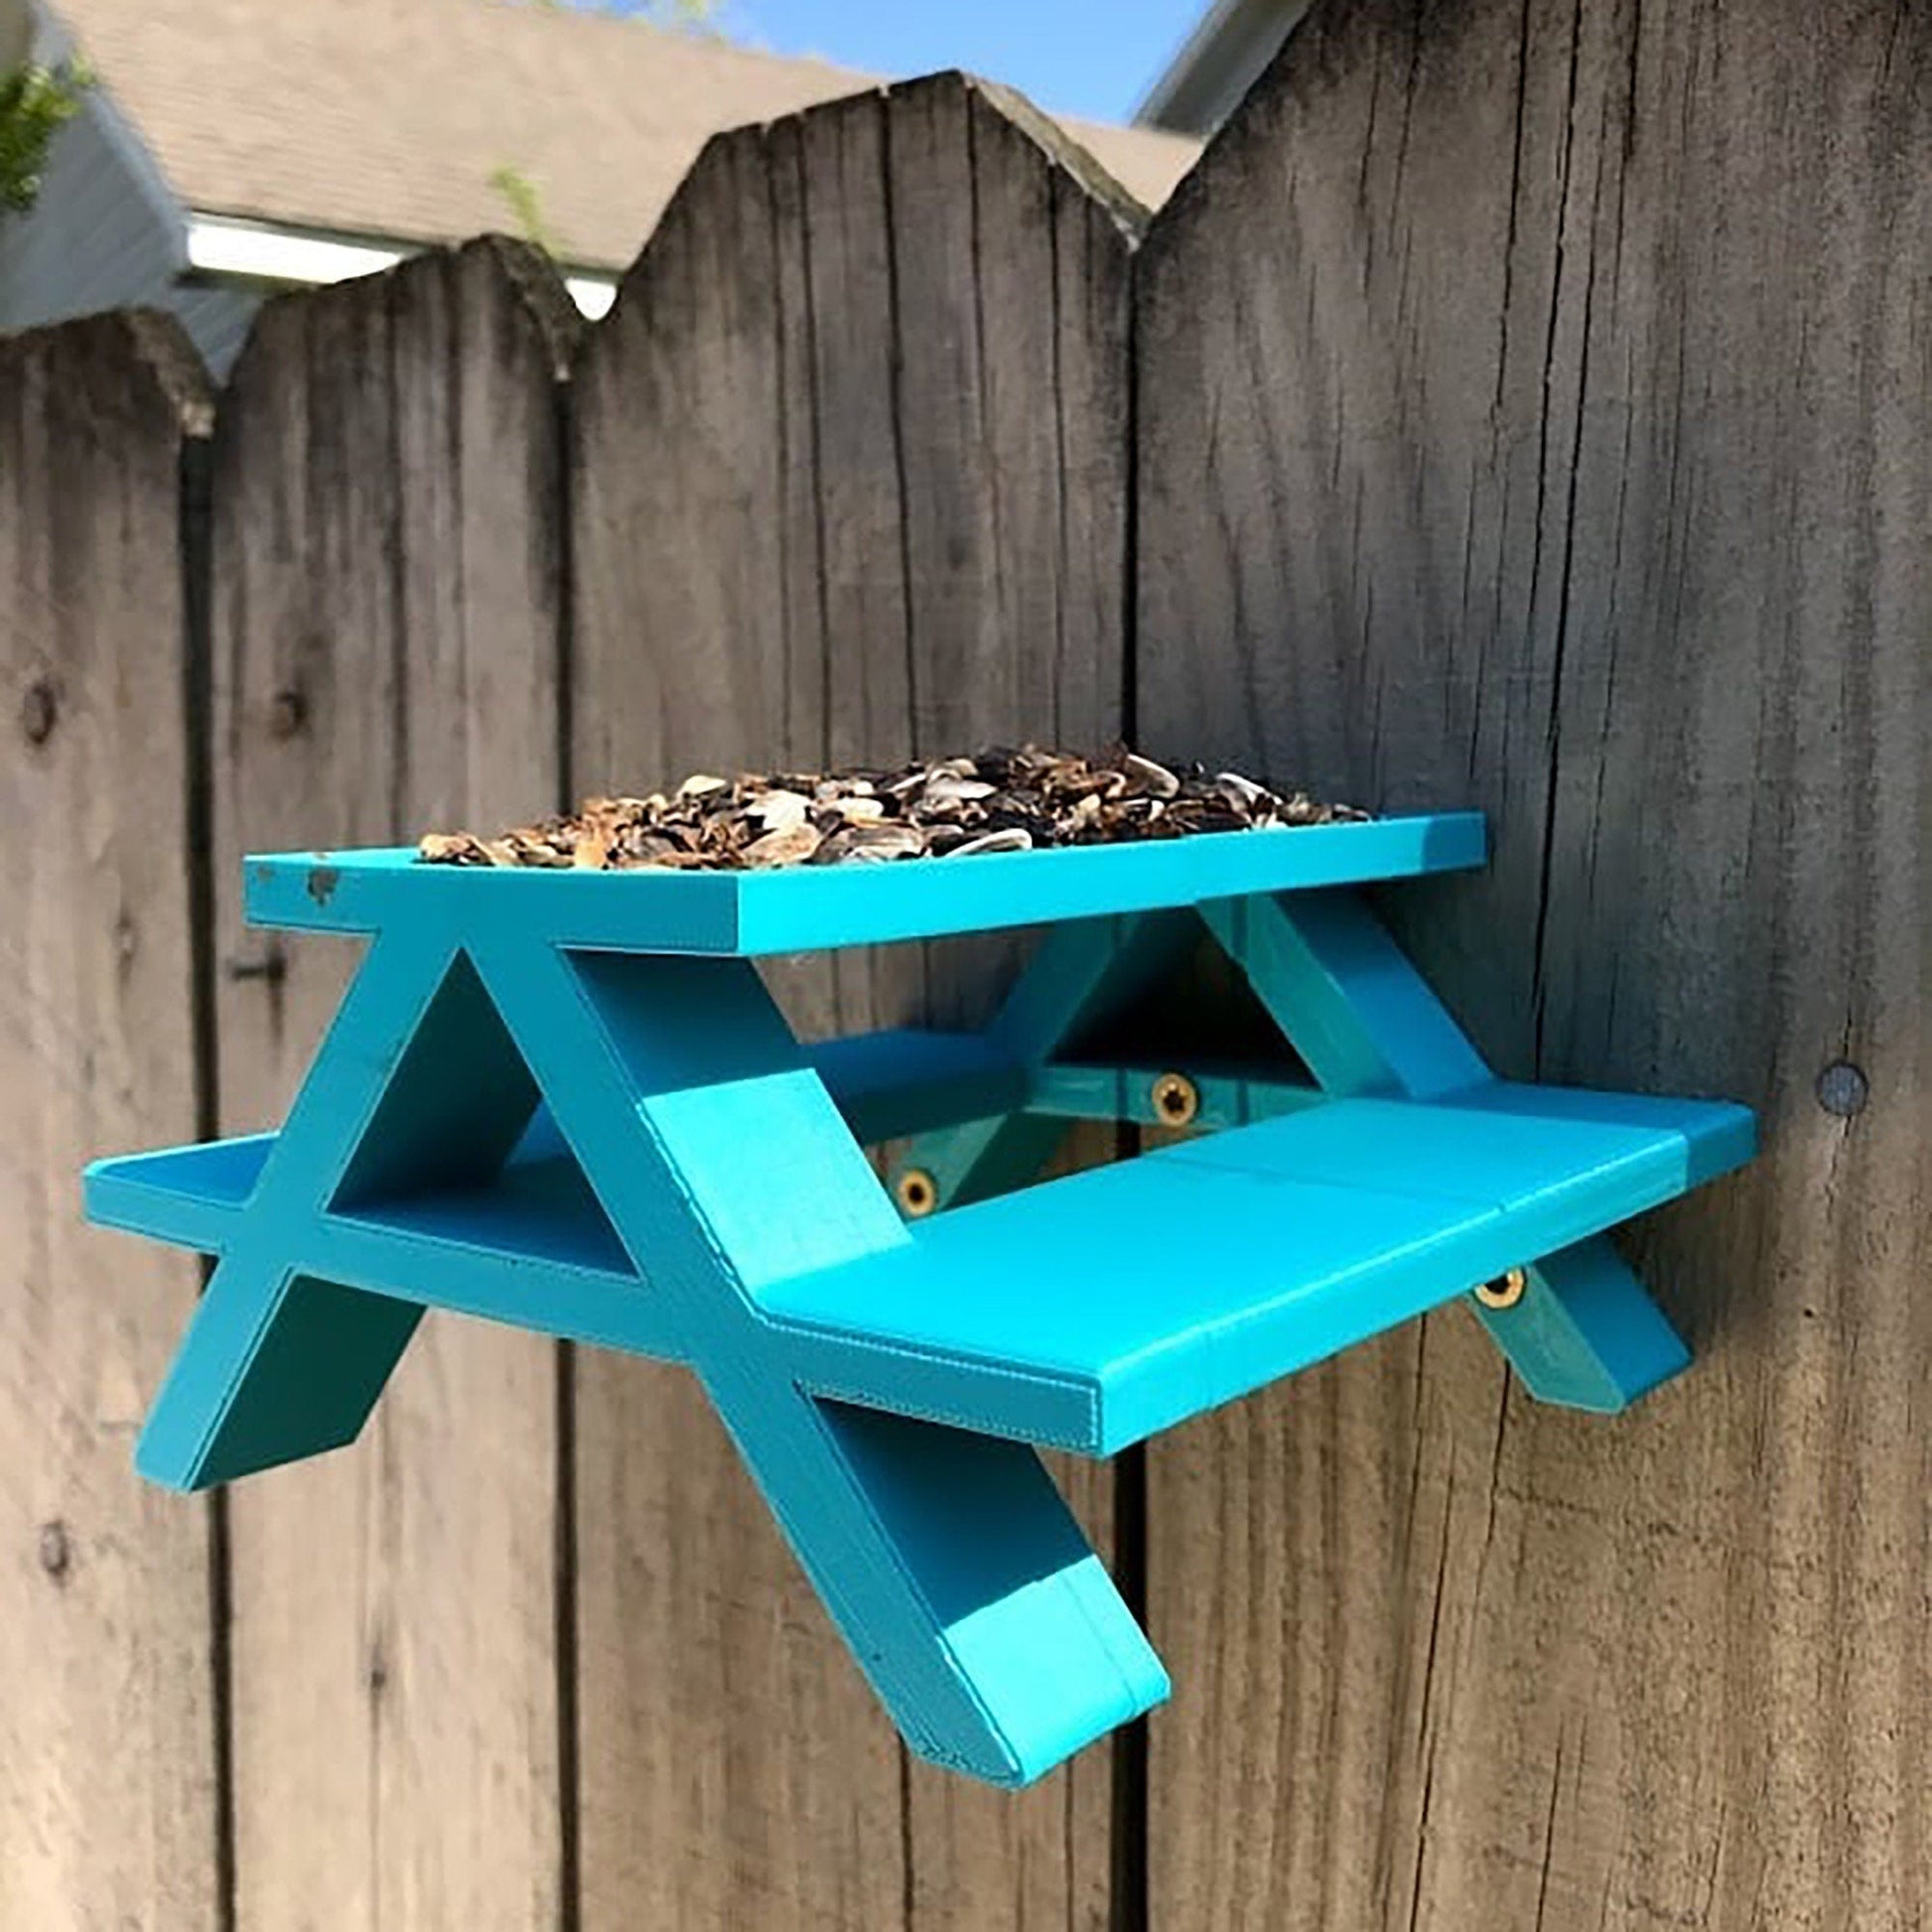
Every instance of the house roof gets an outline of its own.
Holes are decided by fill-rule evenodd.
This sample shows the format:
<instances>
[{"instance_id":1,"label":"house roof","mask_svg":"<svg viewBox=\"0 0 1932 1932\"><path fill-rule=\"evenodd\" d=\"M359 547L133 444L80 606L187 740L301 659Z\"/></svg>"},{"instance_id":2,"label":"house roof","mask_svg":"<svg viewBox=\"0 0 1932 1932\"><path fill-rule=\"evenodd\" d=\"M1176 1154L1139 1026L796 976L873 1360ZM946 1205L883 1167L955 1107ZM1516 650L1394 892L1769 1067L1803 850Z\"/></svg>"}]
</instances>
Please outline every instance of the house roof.
<instances>
[{"instance_id":1,"label":"house roof","mask_svg":"<svg viewBox=\"0 0 1932 1932\"><path fill-rule=\"evenodd\" d=\"M145 141L175 194L191 209L312 229L423 242L456 240L515 223L493 177L508 167L533 186L556 252L576 266L618 269L629 264L708 135L880 84L871 75L569 7L490 0L51 0L113 99ZM1158 207L1197 155L1197 144L1163 133L1064 120L1060 124L1142 203Z\"/></svg>"}]
</instances>

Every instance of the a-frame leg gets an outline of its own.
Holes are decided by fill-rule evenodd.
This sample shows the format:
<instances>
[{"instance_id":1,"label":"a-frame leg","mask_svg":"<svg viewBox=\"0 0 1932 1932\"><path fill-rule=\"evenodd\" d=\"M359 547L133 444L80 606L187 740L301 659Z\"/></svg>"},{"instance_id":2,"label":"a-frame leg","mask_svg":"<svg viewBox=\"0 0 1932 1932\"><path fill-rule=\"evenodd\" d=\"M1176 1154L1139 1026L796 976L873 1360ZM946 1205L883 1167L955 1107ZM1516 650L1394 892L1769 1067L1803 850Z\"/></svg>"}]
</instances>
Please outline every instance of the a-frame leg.
<instances>
[{"instance_id":1,"label":"a-frame leg","mask_svg":"<svg viewBox=\"0 0 1932 1932\"><path fill-rule=\"evenodd\" d=\"M1437 1098L1492 1079L1490 1071L1436 996L1356 894L1337 891L1214 902L1201 908L1206 921L1324 1090L1335 1096L1394 1092L1419 1099ZM1689 1350L1607 1240L1599 1237L1547 1257L1528 1270L1527 1291L1512 1308L1474 1310L1533 1397L1549 1403L1606 1414L1621 1409L1689 1364Z\"/></svg>"},{"instance_id":2,"label":"a-frame leg","mask_svg":"<svg viewBox=\"0 0 1932 1932\"><path fill-rule=\"evenodd\" d=\"M783 1331L759 1312L759 1287L805 1270L834 1267L909 1240L890 1201L749 963L733 959L577 954L506 936L478 948L478 962L586 1175L668 1317L799 1559L908 1743L922 1755L1002 1784L1023 1783L1167 1695L1166 1674L1030 1448L939 1425L831 1402L800 1389Z\"/></svg>"},{"instance_id":3,"label":"a-frame leg","mask_svg":"<svg viewBox=\"0 0 1932 1932\"><path fill-rule=\"evenodd\" d=\"M197 1489L342 1446L355 1437L422 1314L413 1304L318 1280L290 1265L351 1160L451 963L452 947L413 933L377 936L361 964L262 1172L241 1224L209 1280L137 1445L136 1465L147 1478L175 1488Z\"/></svg>"},{"instance_id":4,"label":"a-frame leg","mask_svg":"<svg viewBox=\"0 0 1932 1932\"><path fill-rule=\"evenodd\" d=\"M1199 920L1186 909L1069 921L1051 928L1024 969L988 1031L988 1037L1019 1064L1035 1069L1045 1064L1075 1034L1130 1004L1143 991L1174 971L1199 941ZM915 1169L931 1176L934 1207L953 1207L1009 1191L1035 1179L1067 1134L1069 1123L1059 1118L1017 1112L917 1136L897 1165L895 1179Z\"/></svg>"}]
</instances>

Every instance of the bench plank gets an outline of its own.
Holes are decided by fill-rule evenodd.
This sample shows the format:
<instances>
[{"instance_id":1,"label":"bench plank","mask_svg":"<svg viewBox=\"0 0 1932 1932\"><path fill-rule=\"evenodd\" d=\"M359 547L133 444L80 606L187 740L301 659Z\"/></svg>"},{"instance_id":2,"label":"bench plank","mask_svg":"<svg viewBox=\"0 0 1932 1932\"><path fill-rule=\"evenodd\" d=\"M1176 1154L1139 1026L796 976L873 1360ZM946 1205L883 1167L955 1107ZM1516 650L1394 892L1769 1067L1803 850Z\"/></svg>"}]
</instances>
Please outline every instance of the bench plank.
<instances>
[{"instance_id":1,"label":"bench plank","mask_svg":"<svg viewBox=\"0 0 1932 1932\"><path fill-rule=\"evenodd\" d=\"M1750 1158L1750 1115L1728 1104L1552 1092L1493 1083L1448 1105L1352 1099L1212 1136L941 1215L916 1227L911 1245L767 1287L759 1298L767 1316L815 1332L832 1359L838 1334L865 1339L868 1363L841 1379L847 1393L871 1377L868 1399L892 1408L897 1374L889 1347L1016 1374L1092 1391L1091 1436L1079 1442L1041 1435L1065 1447L1103 1454L1304 1366L1515 1267L1576 1243Z\"/></svg>"}]
</instances>

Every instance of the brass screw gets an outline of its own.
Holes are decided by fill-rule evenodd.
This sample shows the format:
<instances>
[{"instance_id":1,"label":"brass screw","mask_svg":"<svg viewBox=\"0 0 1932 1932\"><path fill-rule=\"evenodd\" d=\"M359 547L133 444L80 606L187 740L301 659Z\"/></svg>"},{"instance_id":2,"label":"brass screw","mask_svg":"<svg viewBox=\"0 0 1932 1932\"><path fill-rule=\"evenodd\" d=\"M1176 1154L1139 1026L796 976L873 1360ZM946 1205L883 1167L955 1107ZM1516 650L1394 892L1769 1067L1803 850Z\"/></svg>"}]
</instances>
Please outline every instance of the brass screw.
<instances>
[{"instance_id":1,"label":"brass screw","mask_svg":"<svg viewBox=\"0 0 1932 1932\"><path fill-rule=\"evenodd\" d=\"M1151 1099L1158 1120L1165 1126L1182 1127L1191 1123L1198 1115L1200 1102L1199 1091L1194 1082L1182 1073L1171 1071L1157 1077L1151 1088Z\"/></svg>"},{"instance_id":2,"label":"brass screw","mask_svg":"<svg viewBox=\"0 0 1932 1932\"><path fill-rule=\"evenodd\" d=\"M895 1194L901 1211L910 1218L920 1218L931 1214L938 1205L939 1191L936 1179L928 1170L912 1168L903 1172L896 1181Z\"/></svg>"},{"instance_id":3,"label":"brass screw","mask_svg":"<svg viewBox=\"0 0 1932 1932\"><path fill-rule=\"evenodd\" d=\"M1473 1291L1474 1297L1483 1307L1497 1311L1505 1311L1518 1306L1527 1291L1527 1273L1522 1267L1515 1267L1494 1280L1477 1285Z\"/></svg>"}]
</instances>

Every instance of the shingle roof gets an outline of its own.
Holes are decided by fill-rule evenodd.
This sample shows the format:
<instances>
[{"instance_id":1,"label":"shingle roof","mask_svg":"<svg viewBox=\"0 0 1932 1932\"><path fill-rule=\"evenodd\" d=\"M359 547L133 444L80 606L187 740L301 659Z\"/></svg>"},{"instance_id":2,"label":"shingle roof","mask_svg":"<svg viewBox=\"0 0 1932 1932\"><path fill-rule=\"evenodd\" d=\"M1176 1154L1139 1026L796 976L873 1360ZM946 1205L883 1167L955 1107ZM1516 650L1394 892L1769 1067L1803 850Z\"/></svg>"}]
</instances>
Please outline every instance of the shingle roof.
<instances>
[{"instance_id":1,"label":"shingle roof","mask_svg":"<svg viewBox=\"0 0 1932 1932\"><path fill-rule=\"evenodd\" d=\"M577 265L621 268L634 256L707 135L878 84L870 75L594 13L504 0L53 0L111 96L140 133L178 197L195 210L366 235L444 242L514 224L491 176L509 167L533 185L558 253ZM1165 133L1061 121L1138 200L1157 207L1196 157L1197 144Z\"/></svg>"}]
</instances>

